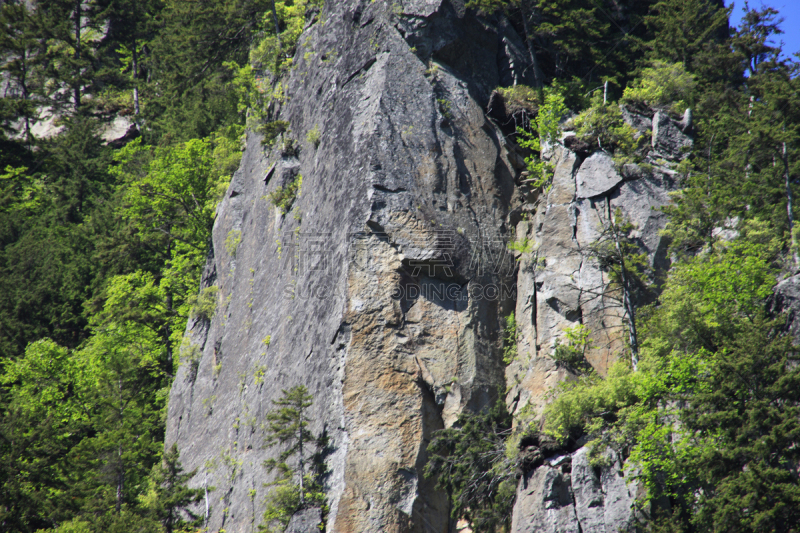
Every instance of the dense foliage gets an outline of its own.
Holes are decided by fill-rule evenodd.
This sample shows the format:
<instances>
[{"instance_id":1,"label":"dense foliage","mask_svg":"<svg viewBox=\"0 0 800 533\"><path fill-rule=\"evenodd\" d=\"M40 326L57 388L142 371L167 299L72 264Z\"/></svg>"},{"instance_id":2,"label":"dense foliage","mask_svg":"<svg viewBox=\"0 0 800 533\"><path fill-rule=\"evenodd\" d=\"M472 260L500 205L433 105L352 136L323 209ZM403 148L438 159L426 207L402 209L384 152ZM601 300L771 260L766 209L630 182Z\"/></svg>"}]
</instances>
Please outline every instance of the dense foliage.
<instances>
[{"instance_id":1,"label":"dense foliage","mask_svg":"<svg viewBox=\"0 0 800 533\"><path fill-rule=\"evenodd\" d=\"M163 450L167 393L182 353L191 365L196 354L181 340L188 319L208 320L217 306L216 287L197 292L216 208L241 157L245 114L254 97L255 76L249 59L252 50L285 69L309 10L320 2L249 0L204 0L189 3L171 0L66 1L4 2L0 6L0 51L4 90L0 103L0 418L0 531L171 531L200 525L187 509L200 496L185 487L193 473L182 473L177 449ZM122 116L133 124L120 140L109 144L101 135ZM284 44L268 44L274 31Z\"/></svg>"},{"instance_id":2,"label":"dense foliage","mask_svg":"<svg viewBox=\"0 0 800 533\"><path fill-rule=\"evenodd\" d=\"M483 413L461 415L453 427L436 433L428 448L429 461L425 469L426 475L437 477L439 488L447 492L452 503L451 513L454 518L466 518L474 531L488 533L509 527L516 485L510 460L506 456L506 440L511 432L511 417L506 410L504 403L500 399L492 409Z\"/></svg>"}]
</instances>

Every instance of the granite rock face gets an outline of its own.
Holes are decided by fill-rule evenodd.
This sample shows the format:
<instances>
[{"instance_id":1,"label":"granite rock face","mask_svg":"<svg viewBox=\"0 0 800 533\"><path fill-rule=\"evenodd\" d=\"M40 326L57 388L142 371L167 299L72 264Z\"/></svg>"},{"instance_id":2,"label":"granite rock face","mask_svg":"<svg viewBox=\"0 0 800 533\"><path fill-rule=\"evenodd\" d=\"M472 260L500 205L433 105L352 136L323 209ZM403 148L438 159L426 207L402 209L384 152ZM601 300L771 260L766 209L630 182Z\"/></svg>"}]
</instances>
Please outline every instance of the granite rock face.
<instances>
[{"instance_id":1,"label":"granite rock face","mask_svg":"<svg viewBox=\"0 0 800 533\"><path fill-rule=\"evenodd\" d=\"M656 125L661 124L659 132L669 131L673 142L657 144L665 153L652 150L645 156L646 168L628 163L619 168L610 155L602 151L583 156L563 146L554 149L551 159L554 169L552 187L534 204L523 206L526 211L516 225L516 239L529 239L536 252L520 258L517 276L517 304L515 312L518 336L518 357L505 369L508 386L507 404L512 411L518 413L528 405L540 414L547 401L547 393L559 382L571 377L572 373L551 358L557 342L564 341L566 329L582 324L590 330L591 346L586 355L588 362L603 376L625 349L625 319L620 296L609 289L609 279L589 250L600 236L617 210L634 226L631 236L648 258L655 271L663 273L670 267L667 253L668 241L659 233L666 225L666 215L659 209L670 202L669 192L677 189L677 174L663 156L674 162L683 157L693 140L681 131L677 122L668 116L657 113L654 120L623 108L623 118L642 134L656 135Z\"/></svg>"},{"instance_id":2,"label":"granite rock face","mask_svg":"<svg viewBox=\"0 0 800 533\"><path fill-rule=\"evenodd\" d=\"M202 288L216 287L218 302L213 318L190 320L169 402L166 443L178 443L184 468L198 471L192 485L208 487L209 531L256 532L273 476L261 465L282 451L265 446L265 417L285 389L304 384L314 398L311 431L328 437L325 530L339 532L450 532L466 528L450 520L447 497L422 475L431 433L453 424L463 411L479 411L504 394L512 411L545 405L547 391L572 374L554 363L550 351L565 328L581 322L602 334L588 360L603 373L621 346L621 310L589 296L608 282L605 274L583 252L599 233L610 211L620 207L637 226L638 237L654 264L665 261L660 207L675 184L669 168L617 170L605 154L578 154L560 146L553 151L554 186L544 195L525 186L523 153L485 112L493 89L531 81L522 39L502 16L488 21L465 15L464 2L443 0L374 1L342 0L326 3L322 13L304 31L291 73L282 82L284 97L273 110L274 118L287 121L291 130L269 147L258 134L248 133L243 161L218 209ZM543 531L546 523L570 532L595 522L608 528L625 520L627 501L617 479L575 482L560 465L547 463L528 475L513 518L518 531ZM518 316L518 357L508 366L503 363L503 318L513 312ZM300 190L283 211L270 202L270 194L301 182ZM536 254L511 255L507 244L526 237L539 248ZM304 512L293 517L292 527L299 532L319 518ZM602 522L594 507L590 487L604 495ZM319 143L306 133L317 130ZM581 454L569 458L580 466Z\"/></svg>"},{"instance_id":3,"label":"granite rock face","mask_svg":"<svg viewBox=\"0 0 800 533\"><path fill-rule=\"evenodd\" d=\"M796 343L800 343L800 317L798 316L800 309L800 274L794 274L780 281L774 289L774 295L772 296L771 307L772 313L776 315L785 314L786 318L785 328L789 332Z\"/></svg>"},{"instance_id":4,"label":"granite rock face","mask_svg":"<svg viewBox=\"0 0 800 533\"><path fill-rule=\"evenodd\" d=\"M614 454L609 452L605 466L594 468L589 461L589 451L586 446L571 454L559 455L546 460L544 464L526 474L519 482L511 529L512 533L615 533L632 530L635 517L635 503L639 489L636 483L626 485L622 464Z\"/></svg>"},{"instance_id":5,"label":"granite rock face","mask_svg":"<svg viewBox=\"0 0 800 533\"><path fill-rule=\"evenodd\" d=\"M323 523L322 516L322 510L319 508L307 508L309 509L304 509L294 515L288 524L284 533L319 533L320 529L319 526Z\"/></svg>"},{"instance_id":6,"label":"granite rock face","mask_svg":"<svg viewBox=\"0 0 800 533\"><path fill-rule=\"evenodd\" d=\"M515 170L501 132L483 113L492 89L525 78L520 38L508 24L486 25L445 0L418 0L395 3L349 0L326 3L320 21L306 28L276 118L288 121L298 150L284 149L284 139L264 148L258 135L249 134L244 158L217 213L210 256L201 285L218 287L218 307L212 320L190 322L180 369L169 398L167 444L177 441L186 470L199 469L192 483L211 487L209 529L250 533L260 524L271 477L261 465L281 450L264 446L264 417L284 389L303 384L314 397L311 431L329 436L326 531L348 532L450 531L448 499L422 473L431 432L451 424L464 409L479 410L493 401L505 386L499 320L514 307L514 259L506 254L509 209L519 203ZM302 188L285 214L272 205L265 196L296 181L302 175ZM316 128L320 133L318 147L306 139L306 133Z\"/></svg>"}]
</instances>

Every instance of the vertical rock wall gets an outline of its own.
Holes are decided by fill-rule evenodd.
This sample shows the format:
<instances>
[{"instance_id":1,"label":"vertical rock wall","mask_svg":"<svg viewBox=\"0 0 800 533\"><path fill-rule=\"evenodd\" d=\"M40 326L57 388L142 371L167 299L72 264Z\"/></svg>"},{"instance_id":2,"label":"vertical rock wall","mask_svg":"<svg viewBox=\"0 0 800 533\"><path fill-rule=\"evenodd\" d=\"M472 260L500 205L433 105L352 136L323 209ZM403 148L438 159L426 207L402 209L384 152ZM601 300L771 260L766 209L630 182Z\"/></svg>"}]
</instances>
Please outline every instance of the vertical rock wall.
<instances>
[{"instance_id":1,"label":"vertical rock wall","mask_svg":"<svg viewBox=\"0 0 800 533\"><path fill-rule=\"evenodd\" d=\"M602 151L579 154L559 145L550 156L554 171L552 187L535 203L525 205L516 227L517 239L530 239L536 252L521 258L517 279L518 295L516 314L519 342L517 359L505 369L509 390L507 401L509 408L518 413L529 404L539 414L545 405L547 393L559 382L572 376L568 368L557 365L552 356L557 341L565 342L565 329L581 324L590 330L591 346L586 355L588 361L602 376L626 347L627 332L620 294L610 290L608 273L603 271L590 250L617 211L634 226L631 236L648 258L657 279L668 269L667 239L660 234L666 223L666 215L659 209L670 202L669 193L677 189L678 175L673 166L688 154L683 147L691 146L691 137L681 131L679 123L662 113L656 112L655 119L626 112L622 116L642 134L652 135L652 146L645 158L646 166L626 165L619 170L611 156ZM574 134L566 131L566 139Z\"/></svg>"},{"instance_id":2,"label":"vertical rock wall","mask_svg":"<svg viewBox=\"0 0 800 533\"><path fill-rule=\"evenodd\" d=\"M218 307L213 319L190 322L180 368L170 396L167 443L178 442L185 468L199 470L193 484L211 486L209 530L253 532L261 520L270 476L261 465L280 450L264 448L264 417L283 390L302 383L314 397L312 432L330 437L325 487L330 509L325 522L328 531L354 532L449 531L449 510L446 497L421 475L430 433L451 423L465 409L481 409L504 391L499 318L513 308L513 259L502 257L508 237L507 212L515 202L514 169L508 160L502 136L483 111L494 87L524 80L524 63L519 36L501 19L488 24L464 15L463 3L423 0L390 3L350 0L327 2L322 15L304 33L275 118L288 121L299 150L285 149L283 138L272 147L263 146L261 137L250 132L243 160L218 211L203 287L218 286ZM287 213L282 213L264 197L302 175L302 189ZM318 147L307 139L308 130L320 132Z\"/></svg>"},{"instance_id":3,"label":"vertical rock wall","mask_svg":"<svg viewBox=\"0 0 800 533\"><path fill-rule=\"evenodd\" d=\"M258 134L249 133L244 158L219 209L202 287L218 287L215 316L190 322L169 404L166 444L178 443L185 468L199 470L192 484L208 487L209 530L247 533L258 529L271 476L261 465L281 450L264 446L264 418L284 389L303 384L314 397L311 431L331 439L326 455L327 532L451 532L447 499L421 474L431 433L452 424L463 410L479 410L504 394L512 410L544 405L546 391L570 375L549 357L554 342L567 326L582 322L605 336L588 359L604 373L622 336L605 332L621 324L619 310L586 297L607 280L583 252L609 210L619 206L636 223L653 262L663 261L662 216L653 208L664 204L673 182L668 168L621 177L605 154L581 155L559 148L552 156L557 168L553 187L544 197L518 186L522 155L484 113L493 88L528 82L526 54L520 37L505 19L480 20L466 16L463 1L407 0L390 3L367 0L330 1L302 34L291 73L281 83L283 97L275 102L274 118L287 121L291 131L267 147ZM562 466L549 464L525 475L513 521L518 531L540 531L539 499L566 479ZM502 318L516 310L519 326L519 356L507 369L502 360ZM681 143L669 118L637 117L656 133L653 148L667 151ZM271 204L268 195L300 180L303 186L285 213ZM518 261L506 253L509 240L527 237L538 245L538 260L526 255ZM291 531L313 528L319 516L309 511L292 519ZM575 529L582 524L577 505L563 517ZM570 480L573 500L581 500ZM317 130L320 142L306 135Z\"/></svg>"},{"instance_id":4,"label":"vertical rock wall","mask_svg":"<svg viewBox=\"0 0 800 533\"><path fill-rule=\"evenodd\" d=\"M620 297L609 290L609 278L587 248L598 238L617 209L634 227L631 235L647 257L658 279L668 268L667 239L660 234L667 221L659 208L669 203L669 193L678 187L675 163L685 157L693 140L683 131L689 128L657 111L652 118L624 111L623 118L642 134L651 136L651 147L645 158L648 166L626 165L619 170L607 153L579 154L560 146L550 157L555 167L552 188L523 214L516 227L518 238L528 238L535 244L536 253L521 258L517 281L519 295L516 308L519 341L517 358L506 368L508 408L524 418L541 413L549 398L548 394L559 382L575 378L573 372L551 358L557 340L565 340L565 330L580 323L590 329L592 342L585 358L602 375L625 349L626 330ZM511 533L555 533L559 532L604 533L635 530L636 501L643 496L643 487L626 481L625 459L608 451L605 464L594 468L589 462L589 449L583 446L576 451L545 458L543 465L525 472L519 482Z\"/></svg>"}]
</instances>

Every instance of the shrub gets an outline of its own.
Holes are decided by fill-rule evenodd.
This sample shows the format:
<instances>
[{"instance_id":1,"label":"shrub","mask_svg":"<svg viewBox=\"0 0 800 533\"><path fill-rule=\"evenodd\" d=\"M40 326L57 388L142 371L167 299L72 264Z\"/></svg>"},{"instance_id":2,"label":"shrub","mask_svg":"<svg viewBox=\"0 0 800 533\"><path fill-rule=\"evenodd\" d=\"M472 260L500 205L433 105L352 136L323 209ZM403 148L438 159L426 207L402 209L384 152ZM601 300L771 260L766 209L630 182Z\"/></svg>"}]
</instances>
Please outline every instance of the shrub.
<instances>
[{"instance_id":1,"label":"shrub","mask_svg":"<svg viewBox=\"0 0 800 533\"><path fill-rule=\"evenodd\" d=\"M276 0L273 4L275 13L270 9L264 10L260 23L261 37L254 45L250 53L250 62L257 68L265 68L277 75L288 70L292 67L293 57L300 37L306 24L306 18L311 10L319 8L322 4L322 0ZM279 36L275 30L275 15L277 15L279 28Z\"/></svg>"},{"instance_id":2,"label":"shrub","mask_svg":"<svg viewBox=\"0 0 800 533\"><path fill-rule=\"evenodd\" d=\"M514 361L518 354L517 347L517 326L514 312L505 317L505 324L503 338L503 359L505 364L509 364Z\"/></svg>"},{"instance_id":3,"label":"shrub","mask_svg":"<svg viewBox=\"0 0 800 533\"><path fill-rule=\"evenodd\" d=\"M298 175L292 182L284 187L280 187L265 196L266 200L279 209L285 215L291 208L296 198L300 195L302 186L302 175Z\"/></svg>"},{"instance_id":4,"label":"shrub","mask_svg":"<svg viewBox=\"0 0 800 533\"><path fill-rule=\"evenodd\" d=\"M521 127L517 128L517 140L520 146L533 151L532 155L526 158L527 171L536 179L533 185L537 189L548 182L552 175L552 164L544 162L541 158L542 142L551 145L559 142L560 132L561 132L560 121L567 111L563 97L559 92L549 91L545 97L545 103L540 109L535 121L534 131L528 131Z\"/></svg>"},{"instance_id":5,"label":"shrub","mask_svg":"<svg viewBox=\"0 0 800 533\"><path fill-rule=\"evenodd\" d=\"M592 369L585 358L586 350L591 348L590 330L581 324L565 329L566 344L561 344L559 339L557 339L553 355L553 359L558 363L576 371L586 371Z\"/></svg>"},{"instance_id":6,"label":"shrub","mask_svg":"<svg viewBox=\"0 0 800 533\"><path fill-rule=\"evenodd\" d=\"M189 298L188 302L191 307L190 316L194 319L210 320L215 315L217 300L218 286L211 286L202 290L194 296Z\"/></svg>"},{"instance_id":7,"label":"shrub","mask_svg":"<svg viewBox=\"0 0 800 533\"><path fill-rule=\"evenodd\" d=\"M298 152L297 142L292 138L285 135L281 149L281 155L285 157L291 157L296 156Z\"/></svg>"},{"instance_id":8,"label":"shrub","mask_svg":"<svg viewBox=\"0 0 800 533\"><path fill-rule=\"evenodd\" d=\"M635 373L627 363L621 360L612 366L606 379L602 379L599 375L592 373L582 377L578 381L561 384L558 388L556 399L546 407L544 415L545 420L544 429L545 434L554 438L561 443L565 443L572 439L576 439L589 430L590 434L594 423L608 413L613 413L626 406L633 405L639 399L636 393L637 377L642 374Z\"/></svg>"},{"instance_id":9,"label":"shrub","mask_svg":"<svg viewBox=\"0 0 800 533\"><path fill-rule=\"evenodd\" d=\"M209 137L212 145L213 167L214 174L209 177L209 190L210 202L215 210L227 190L233 173L238 169L243 153L242 148L244 131L244 127L239 125L232 125L212 133Z\"/></svg>"},{"instance_id":10,"label":"shrub","mask_svg":"<svg viewBox=\"0 0 800 533\"><path fill-rule=\"evenodd\" d=\"M313 129L309 130L306 135L306 140L316 148L318 148L321 140L319 128L316 124Z\"/></svg>"},{"instance_id":11,"label":"shrub","mask_svg":"<svg viewBox=\"0 0 800 533\"><path fill-rule=\"evenodd\" d=\"M518 85L507 88L499 87L495 90L502 96L507 115L513 115L521 112L525 115L532 117L537 114L541 102L537 91L530 87L523 85Z\"/></svg>"},{"instance_id":12,"label":"shrub","mask_svg":"<svg viewBox=\"0 0 800 533\"><path fill-rule=\"evenodd\" d=\"M225 244L226 250L231 257L235 257L238 247L241 242L241 231L239 230L235 229L230 231L226 237Z\"/></svg>"},{"instance_id":13,"label":"shrub","mask_svg":"<svg viewBox=\"0 0 800 533\"><path fill-rule=\"evenodd\" d=\"M437 100L440 112L445 119L449 120L453 120L452 106L451 102L445 98L441 98Z\"/></svg>"},{"instance_id":14,"label":"shrub","mask_svg":"<svg viewBox=\"0 0 800 533\"><path fill-rule=\"evenodd\" d=\"M202 355L199 345L192 343L189 337L184 336L179 349L179 365L185 364L189 364L188 377L190 382L194 382L196 378L199 365Z\"/></svg>"},{"instance_id":15,"label":"shrub","mask_svg":"<svg viewBox=\"0 0 800 533\"><path fill-rule=\"evenodd\" d=\"M288 127L289 123L287 121L279 120L272 121L257 127L256 131L264 135L262 140L262 144L269 147L273 146L278 136L289 131Z\"/></svg>"},{"instance_id":16,"label":"shrub","mask_svg":"<svg viewBox=\"0 0 800 533\"><path fill-rule=\"evenodd\" d=\"M592 98L592 105L577 116L573 121L578 138L593 147L608 151L620 152L631 155L642 143L643 137L635 138L637 130L623 121L621 110L616 104L603 104L601 95L597 95Z\"/></svg>"},{"instance_id":17,"label":"shrub","mask_svg":"<svg viewBox=\"0 0 800 533\"><path fill-rule=\"evenodd\" d=\"M528 254L532 253L538 249L537 243L526 237L522 239L517 241L509 242L507 246L508 250L517 252L520 254Z\"/></svg>"},{"instance_id":18,"label":"shrub","mask_svg":"<svg viewBox=\"0 0 800 533\"><path fill-rule=\"evenodd\" d=\"M647 105L652 107L672 103L672 110L679 113L688 106L689 100L697 85L693 75L685 70L683 64L679 62L671 64L660 60L655 60L650 67L644 69L641 77L633 81L623 92L623 101L630 103Z\"/></svg>"}]
</instances>

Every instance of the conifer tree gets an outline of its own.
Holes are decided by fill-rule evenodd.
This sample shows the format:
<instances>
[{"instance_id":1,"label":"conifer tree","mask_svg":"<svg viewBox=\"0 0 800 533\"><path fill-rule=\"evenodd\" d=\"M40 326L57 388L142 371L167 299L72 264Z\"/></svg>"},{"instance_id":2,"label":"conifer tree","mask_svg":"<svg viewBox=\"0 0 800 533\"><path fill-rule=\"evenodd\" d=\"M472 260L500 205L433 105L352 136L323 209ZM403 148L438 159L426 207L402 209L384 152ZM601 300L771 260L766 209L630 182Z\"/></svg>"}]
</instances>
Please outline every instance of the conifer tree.
<instances>
[{"instance_id":1,"label":"conifer tree","mask_svg":"<svg viewBox=\"0 0 800 533\"><path fill-rule=\"evenodd\" d=\"M153 478L155 485L155 495L153 499L151 512L163 525L166 533L172 533L187 526L198 527L203 519L195 514L188 507L202 500L204 489L191 489L186 485L196 473L196 471L185 473L179 461L179 452L175 442L164 454L162 462L154 471ZM185 516L189 516L189 520L185 520Z\"/></svg>"},{"instance_id":2,"label":"conifer tree","mask_svg":"<svg viewBox=\"0 0 800 533\"><path fill-rule=\"evenodd\" d=\"M693 70L697 56L712 42L727 38L728 17L732 8L724 8L715 0L660 0L653 5L649 14L644 18L653 33L654 38L647 43L649 58L663 60L670 63L681 62L687 70Z\"/></svg>"},{"instance_id":3,"label":"conifer tree","mask_svg":"<svg viewBox=\"0 0 800 533\"><path fill-rule=\"evenodd\" d=\"M98 46L102 36L106 13L106 2L84 2L80 0L39 0L36 4L36 10L40 17L41 25L40 30L49 43L44 57L46 68L45 73L50 79L55 81L48 95L55 106L64 109L71 107L74 113L80 110L85 92L94 92L97 72Z\"/></svg>"},{"instance_id":4,"label":"conifer tree","mask_svg":"<svg viewBox=\"0 0 800 533\"><path fill-rule=\"evenodd\" d=\"M23 133L28 150L32 146L31 124L36 114L36 104L35 97L38 91L42 89L41 79L38 75L41 69L41 59L45 49L45 43L38 31L39 23L37 19L38 12L30 10L23 2L8 2L0 6L0 53L6 58L1 70L8 74L10 87L0 100L3 104L0 110L0 127L7 133L18 133L11 128L11 122L21 118L23 122Z\"/></svg>"},{"instance_id":5,"label":"conifer tree","mask_svg":"<svg viewBox=\"0 0 800 533\"><path fill-rule=\"evenodd\" d=\"M487 533L509 529L516 481L513 462L506 456L506 441L511 434L512 420L502 399L498 399L494 406L477 413L464 412L452 427L435 433L427 449L429 460L425 468L425 475L437 477L437 488L446 491L451 503L451 518L456 519L464 518L469 522L472 530L478 533Z\"/></svg>"},{"instance_id":6,"label":"conifer tree","mask_svg":"<svg viewBox=\"0 0 800 533\"><path fill-rule=\"evenodd\" d=\"M307 428L310 421L306 410L313 404L313 397L309 394L305 386L300 385L287 390L283 389L283 397L273 402L277 407L267 415L268 427L266 443L271 446L288 443L288 447L279 454L279 462L285 464L289 459L296 456L300 493L300 502L301 506L305 504L304 485L304 478L306 474L306 461L309 456L313 442L313 436ZM273 468L279 465L273 461L268 464L268 468Z\"/></svg>"}]
</instances>

